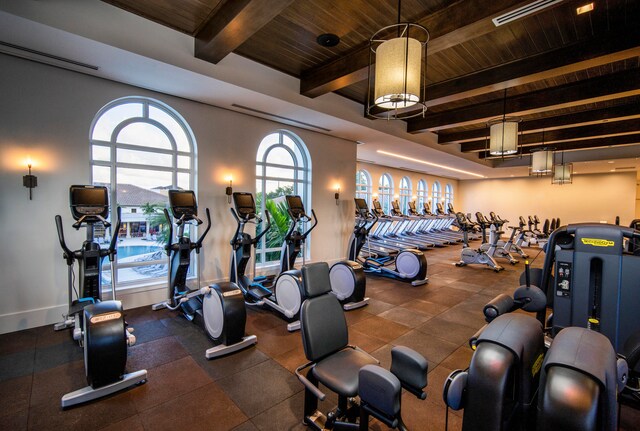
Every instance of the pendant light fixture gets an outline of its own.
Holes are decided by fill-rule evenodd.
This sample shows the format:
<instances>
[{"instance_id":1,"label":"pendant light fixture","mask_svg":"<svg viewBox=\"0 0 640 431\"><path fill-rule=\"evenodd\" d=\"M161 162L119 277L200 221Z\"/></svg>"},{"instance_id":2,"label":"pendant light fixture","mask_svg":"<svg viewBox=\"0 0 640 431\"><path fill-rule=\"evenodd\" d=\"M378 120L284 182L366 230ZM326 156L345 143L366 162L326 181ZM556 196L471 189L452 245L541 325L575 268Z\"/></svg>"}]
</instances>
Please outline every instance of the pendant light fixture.
<instances>
[{"instance_id":1,"label":"pendant light fixture","mask_svg":"<svg viewBox=\"0 0 640 431\"><path fill-rule=\"evenodd\" d=\"M571 184L573 176L573 163L564 163L564 150L561 153L561 160L559 164L555 164L553 173L552 184L557 184L561 185L566 184Z\"/></svg>"},{"instance_id":2,"label":"pendant light fixture","mask_svg":"<svg viewBox=\"0 0 640 431\"><path fill-rule=\"evenodd\" d=\"M537 176L544 176L552 174L553 170L554 157L552 148L544 146L544 129L542 132L542 147L531 150L531 156L530 175Z\"/></svg>"},{"instance_id":3,"label":"pendant light fixture","mask_svg":"<svg viewBox=\"0 0 640 431\"><path fill-rule=\"evenodd\" d=\"M493 156L503 156L516 154L518 151L518 131L521 118L517 117L506 117L506 110L507 91L506 87L504 91L503 108L503 116L488 121L487 125L489 128L489 153Z\"/></svg>"},{"instance_id":4,"label":"pendant light fixture","mask_svg":"<svg viewBox=\"0 0 640 431\"><path fill-rule=\"evenodd\" d=\"M426 112L426 67L427 45L429 38L429 31L424 27L415 23L401 22L401 1L399 0L397 24L384 27L373 35L370 40L367 101L366 112L368 116L385 119L406 119L422 115Z\"/></svg>"}]
</instances>

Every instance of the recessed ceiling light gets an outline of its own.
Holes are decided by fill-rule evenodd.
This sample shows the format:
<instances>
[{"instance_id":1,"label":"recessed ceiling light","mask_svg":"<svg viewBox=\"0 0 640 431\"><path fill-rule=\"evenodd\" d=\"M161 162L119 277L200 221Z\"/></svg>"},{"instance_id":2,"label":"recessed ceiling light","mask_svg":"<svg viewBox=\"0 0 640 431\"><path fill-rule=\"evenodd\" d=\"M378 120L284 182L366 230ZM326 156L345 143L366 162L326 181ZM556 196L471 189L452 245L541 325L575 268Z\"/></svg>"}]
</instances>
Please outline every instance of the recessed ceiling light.
<instances>
[{"instance_id":1,"label":"recessed ceiling light","mask_svg":"<svg viewBox=\"0 0 640 431\"><path fill-rule=\"evenodd\" d=\"M584 13L591 12L594 8L594 3L592 2L587 4L586 4L577 8L576 11L577 15L583 14Z\"/></svg>"},{"instance_id":2,"label":"recessed ceiling light","mask_svg":"<svg viewBox=\"0 0 640 431\"><path fill-rule=\"evenodd\" d=\"M324 47L332 47L336 46L340 42L340 38L336 35L331 33L326 33L318 36L316 40L318 44Z\"/></svg>"},{"instance_id":3,"label":"recessed ceiling light","mask_svg":"<svg viewBox=\"0 0 640 431\"><path fill-rule=\"evenodd\" d=\"M461 173L474 176L481 178L486 178L485 176L478 174L458 169L450 167L443 165L433 163L411 157L401 155L381 150L377 150L377 154L378 153L414 162L436 167Z\"/></svg>"},{"instance_id":4,"label":"recessed ceiling light","mask_svg":"<svg viewBox=\"0 0 640 431\"><path fill-rule=\"evenodd\" d=\"M615 169L611 169L610 172L615 172Z\"/></svg>"},{"instance_id":5,"label":"recessed ceiling light","mask_svg":"<svg viewBox=\"0 0 640 431\"><path fill-rule=\"evenodd\" d=\"M611 164L615 163L613 162L615 161L609 161L606 163Z\"/></svg>"}]
</instances>

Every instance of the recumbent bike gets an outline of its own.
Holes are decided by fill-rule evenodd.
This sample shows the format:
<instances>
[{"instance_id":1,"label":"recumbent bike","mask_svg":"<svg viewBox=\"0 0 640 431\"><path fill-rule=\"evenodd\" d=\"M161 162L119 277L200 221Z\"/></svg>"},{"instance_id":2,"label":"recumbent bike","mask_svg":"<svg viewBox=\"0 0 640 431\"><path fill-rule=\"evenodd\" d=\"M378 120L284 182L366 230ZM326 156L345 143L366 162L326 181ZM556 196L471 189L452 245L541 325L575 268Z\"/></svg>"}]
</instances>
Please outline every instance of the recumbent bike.
<instances>
[{"instance_id":1,"label":"recumbent bike","mask_svg":"<svg viewBox=\"0 0 640 431\"><path fill-rule=\"evenodd\" d=\"M122 303L116 300L116 293L114 261L116 253L116 243L120 226L121 208L117 207L117 216L108 248L101 248L94 238L95 225L101 224L105 230L112 226L107 220L109 213L108 191L106 187L83 185L72 185L70 189L70 209L75 222L72 226L77 230L86 226L86 239L79 250L71 251L66 244L61 216L56 214L55 219L59 240L68 269L69 308L64 321L53 326L56 331L73 327L73 337L84 349L85 374L89 386L64 395L60 401L63 408L90 401L145 382L147 377L147 370L142 370L126 373L127 347L135 345L135 337L125 321ZM111 264L111 300L103 300L102 281L102 260L107 256ZM78 291L74 285L75 276L73 265L78 262ZM76 299L72 298L76 292Z\"/></svg>"}]
</instances>

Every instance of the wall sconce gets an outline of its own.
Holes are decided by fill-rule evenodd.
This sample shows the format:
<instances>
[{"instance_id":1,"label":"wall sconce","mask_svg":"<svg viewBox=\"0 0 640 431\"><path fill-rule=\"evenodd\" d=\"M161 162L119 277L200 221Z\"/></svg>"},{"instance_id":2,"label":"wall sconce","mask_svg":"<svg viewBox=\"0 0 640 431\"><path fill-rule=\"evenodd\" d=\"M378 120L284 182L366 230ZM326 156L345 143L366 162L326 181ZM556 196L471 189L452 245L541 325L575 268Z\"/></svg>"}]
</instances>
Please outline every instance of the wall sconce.
<instances>
[{"instance_id":1,"label":"wall sconce","mask_svg":"<svg viewBox=\"0 0 640 431\"><path fill-rule=\"evenodd\" d=\"M416 202L415 201L417 200L417 196L415 195L412 196L412 201Z\"/></svg>"},{"instance_id":2,"label":"wall sconce","mask_svg":"<svg viewBox=\"0 0 640 431\"><path fill-rule=\"evenodd\" d=\"M232 177L228 177L229 185L226 187L225 192L226 196L227 194L227 198L228 204L231 204L231 197L233 192L232 187Z\"/></svg>"},{"instance_id":3,"label":"wall sconce","mask_svg":"<svg viewBox=\"0 0 640 431\"><path fill-rule=\"evenodd\" d=\"M340 190L340 185L336 185L335 190L334 199L335 197L336 205L339 205L339 196L341 189Z\"/></svg>"},{"instance_id":4,"label":"wall sconce","mask_svg":"<svg viewBox=\"0 0 640 431\"><path fill-rule=\"evenodd\" d=\"M37 177L31 173L32 164L28 162L28 175L24 175L23 178L23 186L29 188L29 200L32 200L32 189L36 187L37 187Z\"/></svg>"}]
</instances>

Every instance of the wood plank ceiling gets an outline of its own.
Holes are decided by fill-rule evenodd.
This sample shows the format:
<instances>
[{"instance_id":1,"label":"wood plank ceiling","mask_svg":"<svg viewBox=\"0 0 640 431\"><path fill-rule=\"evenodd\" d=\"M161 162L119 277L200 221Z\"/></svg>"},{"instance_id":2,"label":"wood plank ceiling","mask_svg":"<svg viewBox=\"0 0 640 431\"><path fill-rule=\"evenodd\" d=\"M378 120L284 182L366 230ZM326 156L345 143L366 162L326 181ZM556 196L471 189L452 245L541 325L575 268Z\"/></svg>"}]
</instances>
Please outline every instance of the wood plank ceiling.
<instances>
[{"instance_id":1,"label":"wood plank ceiling","mask_svg":"<svg viewBox=\"0 0 640 431\"><path fill-rule=\"evenodd\" d=\"M426 116L406 121L410 133L436 132L441 145L460 144L461 152L477 152L479 158L486 158L487 120L502 115L505 104L507 114L522 117L520 140L524 154L544 143L570 151L640 144L640 0L594 0L594 10L578 16L575 9L589 1L564 0L551 5L539 12L498 27L493 24L492 18L532 2L512 0L403 0L400 19L421 24L430 30L426 76L428 110ZM163 0L102 0L108 3L193 36L196 57L215 63L233 52L299 78L301 94L312 98L332 91L364 105L367 90L368 40L373 33L397 21L397 2L392 0L182 0L178 2ZM323 47L315 40L322 33L334 33L341 38L336 47ZM506 88L507 101L502 103Z\"/></svg>"}]
</instances>

